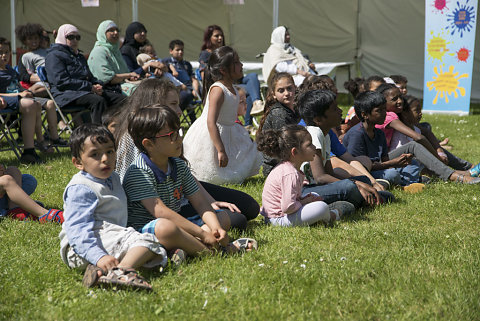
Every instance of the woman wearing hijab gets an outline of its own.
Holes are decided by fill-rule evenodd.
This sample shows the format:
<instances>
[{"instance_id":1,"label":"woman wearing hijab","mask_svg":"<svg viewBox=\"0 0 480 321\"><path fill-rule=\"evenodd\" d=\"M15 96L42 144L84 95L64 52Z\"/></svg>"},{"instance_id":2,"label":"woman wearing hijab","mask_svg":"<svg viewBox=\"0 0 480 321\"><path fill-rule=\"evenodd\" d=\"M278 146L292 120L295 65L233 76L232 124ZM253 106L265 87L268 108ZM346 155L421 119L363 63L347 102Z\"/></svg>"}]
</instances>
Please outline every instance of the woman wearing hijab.
<instances>
[{"instance_id":1,"label":"woman wearing hijab","mask_svg":"<svg viewBox=\"0 0 480 321\"><path fill-rule=\"evenodd\" d=\"M274 29L271 36L271 44L264 56L263 61L263 66L262 70L264 78L269 84L274 72L287 72L293 76L296 86L299 86L309 74L315 74L314 65L307 60L299 49L290 44L290 35L287 28L283 26L281 26Z\"/></svg>"},{"instance_id":2,"label":"woman wearing hijab","mask_svg":"<svg viewBox=\"0 0 480 321\"><path fill-rule=\"evenodd\" d=\"M91 52L88 59L88 65L94 77L104 83L104 88L113 90L121 94L122 90L121 85L124 84L126 79L134 81L139 79L140 75L134 72L130 72L123 58L118 45L119 37L119 30L116 24L111 20L106 20L101 23L97 30L97 40L94 47Z\"/></svg>"},{"instance_id":3,"label":"woman wearing hijab","mask_svg":"<svg viewBox=\"0 0 480 321\"><path fill-rule=\"evenodd\" d=\"M162 69L165 69L165 67L161 62L157 61L151 61L147 62L141 66L137 62L137 56L138 56L140 47L141 47L149 43L146 37L147 31L145 27L142 23L138 22L133 22L127 27L124 42L120 50L123 58L127 66L129 71L134 72L142 76L144 76L151 66L154 70L155 76L160 77L162 74Z\"/></svg>"},{"instance_id":4,"label":"woman wearing hijab","mask_svg":"<svg viewBox=\"0 0 480 321\"><path fill-rule=\"evenodd\" d=\"M81 37L77 28L70 24L65 24L59 27L54 44L48 49L45 64L48 80L51 86L51 92L60 108L71 106L78 106L90 109L93 123L101 123L101 118L104 111L110 106L119 103L124 99L124 95L103 88L103 83L93 76L88 67L86 59L78 48Z\"/></svg>"}]
</instances>

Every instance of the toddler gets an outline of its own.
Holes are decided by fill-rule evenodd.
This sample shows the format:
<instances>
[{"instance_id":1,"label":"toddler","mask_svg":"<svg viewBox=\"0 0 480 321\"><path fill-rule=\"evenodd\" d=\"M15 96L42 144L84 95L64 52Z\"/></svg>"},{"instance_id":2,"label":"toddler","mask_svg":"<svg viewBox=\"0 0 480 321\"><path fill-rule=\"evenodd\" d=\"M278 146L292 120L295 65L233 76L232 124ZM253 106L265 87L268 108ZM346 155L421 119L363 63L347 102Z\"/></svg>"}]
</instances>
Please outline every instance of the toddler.
<instances>
[{"instance_id":1,"label":"toddler","mask_svg":"<svg viewBox=\"0 0 480 321\"><path fill-rule=\"evenodd\" d=\"M346 212L352 213L354 209L353 204L346 202L336 202L336 206L342 205L343 212L336 208L329 209L329 207L318 194L310 193L302 197L302 191L305 175L299 170L302 163L312 161L316 153L316 149L312 142L311 134L302 126L298 125L290 125L278 130L266 130L259 134L257 140L259 150L282 161L270 173L266 179L262 195L262 204L261 214L265 217L265 221L273 225L284 226L291 226L310 225L320 222L328 223L338 220Z\"/></svg>"},{"instance_id":2,"label":"toddler","mask_svg":"<svg viewBox=\"0 0 480 321\"><path fill-rule=\"evenodd\" d=\"M147 267L164 266L166 262L166 252L157 238L151 234L140 234L132 228L126 228L127 218L127 199L120 182L118 175L114 172L116 155L113 135L103 126L92 124L84 124L73 131L70 140L70 146L72 154L72 163L81 171L75 174L67 186L64 193L65 221L59 236L61 241L61 256L64 262L71 268L86 269L83 284L88 287L98 284L111 284L142 289L151 289L151 287L134 269L143 266Z\"/></svg>"}]
</instances>

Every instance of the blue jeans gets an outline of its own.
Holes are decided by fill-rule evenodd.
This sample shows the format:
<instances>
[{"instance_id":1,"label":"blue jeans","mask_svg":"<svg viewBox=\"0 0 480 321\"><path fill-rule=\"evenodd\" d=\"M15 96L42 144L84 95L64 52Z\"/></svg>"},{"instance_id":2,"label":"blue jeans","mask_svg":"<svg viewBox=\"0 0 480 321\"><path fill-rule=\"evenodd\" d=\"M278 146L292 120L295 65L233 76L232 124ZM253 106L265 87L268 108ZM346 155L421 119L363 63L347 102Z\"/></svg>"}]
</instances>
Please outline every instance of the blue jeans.
<instances>
[{"instance_id":1,"label":"blue jeans","mask_svg":"<svg viewBox=\"0 0 480 321\"><path fill-rule=\"evenodd\" d=\"M323 201L328 204L330 204L336 201L347 201L353 204L357 208L361 207L364 200L355 183L348 179L344 179L339 181L323 185L319 185L313 184L304 186L302 193L303 194L314 192L323 197Z\"/></svg>"},{"instance_id":2,"label":"blue jeans","mask_svg":"<svg viewBox=\"0 0 480 321\"><path fill-rule=\"evenodd\" d=\"M328 204L330 204L336 201L347 201L353 204L357 208L361 207L364 203L364 199L357 187L356 184L349 179L346 179L323 185L317 185L313 184L304 186L302 193L303 194L314 192L323 197L323 201ZM377 192L383 199L384 202L392 202L396 199L390 192L386 191ZM353 179L371 185L369 178L365 176L356 176L351 178Z\"/></svg>"},{"instance_id":3,"label":"blue jeans","mask_svg":"<svg viewBox=\"0 0 480 321\"><path fill-rule=\"evenodd\" d=\"M421 181L420 176L421 178L421 171L423 170L424 166L415 159L413 159L410 164L402 168L396 168L400 175L401 181L401 185L403 186L407 186L413 183L417 183Z\"/></svg>"},{"instance_id":4,"label":"blue jeans","mask_svg":"<svg viewBox=\"0 0 480 321\"><path fill-rule=\"evenodd\" d=\"M388 181L391 185L401 185L402 180L401 179L400 172L395 168L389 168L387 169L372 171L371 174L375 179L384 179Z\"/></svg>"},{"instance_id":5,"label":"blue jeans","mask_svg":"<svg viewBox=\"0 0 480 321\"><path fill-rule=\"evenodd\" d=\"M245 122L245 126L252 124L250 114L254 101L261 99L260 88L260 84L258 79L258 75L255 73L249 73L244 76L241 81L245 85L247 94L247 108L246 113L244 118Z\"/></svg>"}]
</instances>

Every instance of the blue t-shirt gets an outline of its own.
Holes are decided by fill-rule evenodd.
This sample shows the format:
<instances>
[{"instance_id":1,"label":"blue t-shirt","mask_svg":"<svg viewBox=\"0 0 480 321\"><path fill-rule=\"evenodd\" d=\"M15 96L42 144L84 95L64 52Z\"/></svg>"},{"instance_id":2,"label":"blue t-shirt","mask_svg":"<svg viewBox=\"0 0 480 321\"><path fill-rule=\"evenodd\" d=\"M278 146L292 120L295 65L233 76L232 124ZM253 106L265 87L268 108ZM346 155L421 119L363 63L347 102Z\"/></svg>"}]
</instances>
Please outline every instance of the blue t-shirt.
<instances>
[{"instance_id":1,"label":"blue t-shirt","mask_svg":"<svg viewBox=\"0 0 480 321\"><path fill-rule=\"evenodd\" d=\"M16 71L9 65L6 65L6 69L4 70L0 70L0 93L17 93L21 91L20 86L18 80L18 75Z\"/></svg>"},{"instance_id":2,"label":"blue t-shirt","mask_svg":"<svg viewBox=\"0 0 480 321\"><path fill-rule=\"evenodd\" d=\"M361 122L350 129L345 135L343 141L344 146L346 147L348 152L354 156L354 157L364 155L368 156L373 162L381 162L382 158L388 157L388 150L387 143L384 132L380 129L374 128L374 138L371 140Z\"/></svg>"},{"instance_id":3,"label":"blue t-shirt","mask_svg":"<svg viewBox=\"0 0 480 321\"><path fill-rule=\"evenodd\" d=\"M172 57L169 57L162 60L164 64L172 64L178 73L178 76L175 78L177 79L188 87L192 86L191 76L192 78L193 70L192 65L187 61L185 60L179 61Z\"/></svg>"},{"instance_id":4,"label":"blue t-shirt","mask_svg":"<svg viewBox=\"0 0 480 321\"><path fill-rule=\"evenodd\" d=\"M347 150L344 146L339 140L337 136L334 131L331 128L328 133L330 138L331 144L331 152L330 154L332 157L339 156L343 155ZM302 118L298 124L305 127L306 125L305 121Z\"/></svg>"}]
</instances>

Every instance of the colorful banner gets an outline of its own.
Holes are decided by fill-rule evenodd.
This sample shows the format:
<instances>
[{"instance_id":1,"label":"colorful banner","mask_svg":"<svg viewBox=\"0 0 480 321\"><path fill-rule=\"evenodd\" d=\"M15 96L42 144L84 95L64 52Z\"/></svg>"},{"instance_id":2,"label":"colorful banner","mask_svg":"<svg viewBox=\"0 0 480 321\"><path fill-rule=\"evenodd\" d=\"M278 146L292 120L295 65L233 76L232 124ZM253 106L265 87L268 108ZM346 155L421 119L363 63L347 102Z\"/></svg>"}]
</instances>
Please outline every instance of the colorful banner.
<instances>
[{"instance_id":1,"label":"colorful banner","mask_svg":"<svg viewBox=\"0 0 480 321\"><path fill-rule=\"evenodd\" d=\"M477 6L477 0L426 0L425 21L425 50L424 91L423 100L424 111L445 112L464 114L469 112L474 52Z\"/></svg>"}]
</instances>

